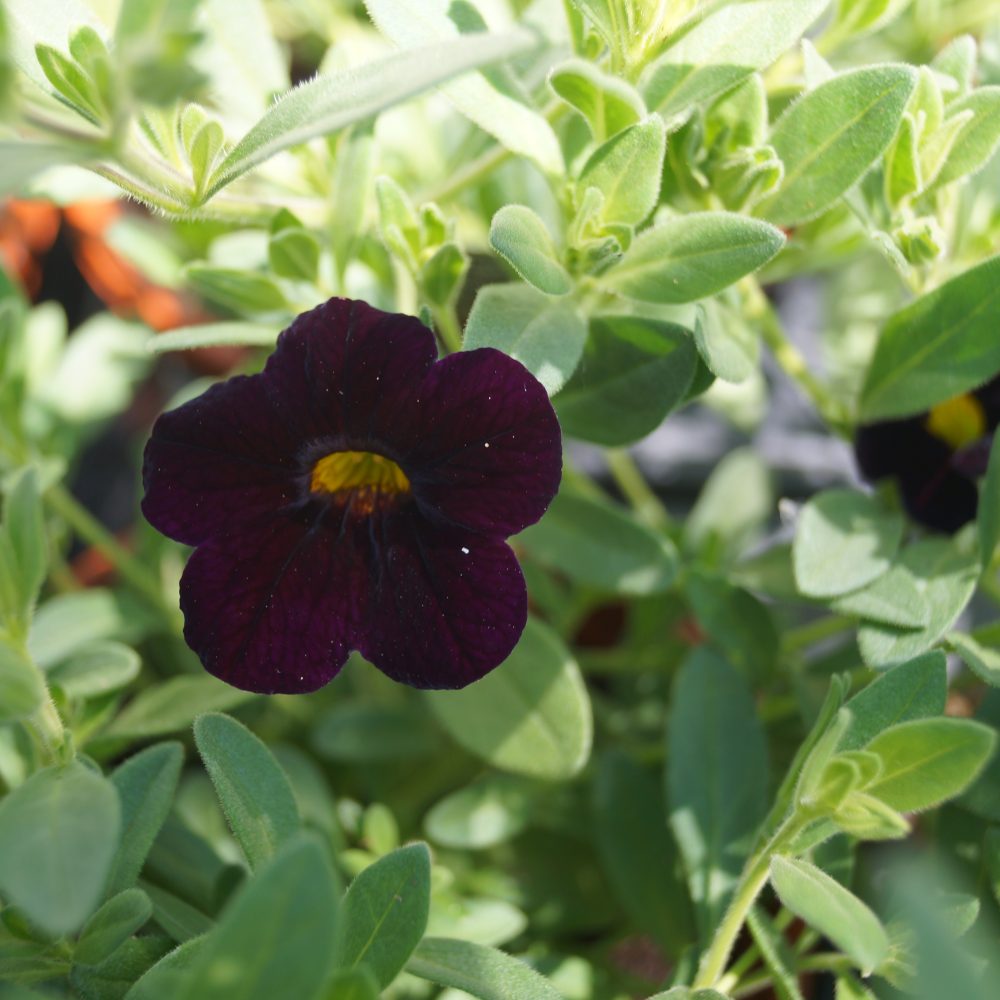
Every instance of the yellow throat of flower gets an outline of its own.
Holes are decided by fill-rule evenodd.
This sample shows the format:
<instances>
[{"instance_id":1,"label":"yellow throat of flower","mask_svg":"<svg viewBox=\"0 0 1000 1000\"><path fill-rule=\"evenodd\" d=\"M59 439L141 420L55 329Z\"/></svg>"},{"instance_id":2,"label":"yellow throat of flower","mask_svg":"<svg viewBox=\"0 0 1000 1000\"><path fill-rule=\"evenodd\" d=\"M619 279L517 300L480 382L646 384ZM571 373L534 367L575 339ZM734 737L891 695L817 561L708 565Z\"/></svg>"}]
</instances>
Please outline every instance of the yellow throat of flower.
<instances>
[{"instance_id":1,"label":"yellow throat of flower","mask_svg":"<svg viewBox=\"0 0 1000 1000\"><path fill-rule=\"evenodd\" d=\"M966 394L952 398L930 409L925 425L929 433L943 441L955 450L962 449L980 439L987 431L987 419L982 405L977 398L969 394Z\"/></svg>"},{"instance_id":2,"label":"yellow throat of flower","mask_svg":"<svg viewBox=\"0 0 1000 1000\"><path fill-rule=\"evenodd\" d=\"M382 455L364 451L339 451L330 453L317 461L313 467L310 479L310 489L315 494L329 495L351 505L351 510L361 514L371 513L376 507L410 492L410 481L398 464Z\"/></svg>"}]
</instances>

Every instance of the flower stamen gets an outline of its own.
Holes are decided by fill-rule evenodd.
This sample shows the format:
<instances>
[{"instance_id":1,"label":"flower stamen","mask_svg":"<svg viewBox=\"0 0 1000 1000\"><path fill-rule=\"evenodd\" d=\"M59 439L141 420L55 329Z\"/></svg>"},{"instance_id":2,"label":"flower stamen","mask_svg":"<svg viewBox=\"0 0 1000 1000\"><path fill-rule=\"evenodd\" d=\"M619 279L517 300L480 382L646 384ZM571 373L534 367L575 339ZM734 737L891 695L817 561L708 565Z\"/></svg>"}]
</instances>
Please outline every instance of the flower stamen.
<instances>
[{"instance_id":1,"label":"flower stamen","mask_svg":"<svg viewBox=\"0 0 1000 1000\"><path fill-rule=\"evenodd\" d=\"M339 502L350 503L353 510L360 514L370 514L378 506L410 493L410 481L399 465L390 459L377 453L364 451L337 451L322 457L313 466L310 478L311 493L332 497Z\"/></svg>"}]
</instances>

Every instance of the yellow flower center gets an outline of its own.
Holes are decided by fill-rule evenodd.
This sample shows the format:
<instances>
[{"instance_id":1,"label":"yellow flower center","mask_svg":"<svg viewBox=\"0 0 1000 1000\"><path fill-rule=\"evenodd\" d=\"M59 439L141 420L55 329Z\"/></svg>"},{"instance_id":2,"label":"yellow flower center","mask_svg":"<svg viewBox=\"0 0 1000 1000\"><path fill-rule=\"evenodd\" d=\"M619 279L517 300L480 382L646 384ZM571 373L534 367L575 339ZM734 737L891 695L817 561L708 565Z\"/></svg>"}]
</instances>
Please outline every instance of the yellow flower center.
<instances>
[{"instance_id":1,"label":"yellow flower center","mask_svg":"<svg viewBox=\"0 0 1000 1000\"><path fill-rule=\"evenodd\" d=\"M969 394L965 394L953 398L935 406L930 410L925 426L929 433L946 443L954 449L958 450L979 440L987 431L987 421L985 411L977 398Z\"/></svg>"},{"instance_id":2,"label":"yellow flower center","mask_svg":"<svg viewBox=\"0 0 1000 1000\"><path fill-rule=\"evenodd\" d=\"M410 492L410 481L398 464L382 455L364 451L340 451L330 453L317 461L313 467L310 480L310 488L313 493L331 495L340 502L350 503L352 511L362 514L369 514L379 505Z\"/></svg>"}]
</instances>

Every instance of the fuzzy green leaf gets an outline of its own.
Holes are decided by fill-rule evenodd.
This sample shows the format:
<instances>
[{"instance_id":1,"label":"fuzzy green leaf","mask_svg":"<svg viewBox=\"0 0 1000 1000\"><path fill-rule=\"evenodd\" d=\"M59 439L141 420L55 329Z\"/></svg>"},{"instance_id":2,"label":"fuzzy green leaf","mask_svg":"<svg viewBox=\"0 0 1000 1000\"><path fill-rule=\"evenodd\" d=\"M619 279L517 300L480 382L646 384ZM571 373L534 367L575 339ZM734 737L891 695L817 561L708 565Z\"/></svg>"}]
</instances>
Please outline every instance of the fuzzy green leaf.
<instances>
[{"instance_id":1,"label":"fuzzy green leaf","mask_svg":"<svg viewBox=\"0 0 1000 1000\"><path fill-rule=\"evenodd\" d=\"M519 275L542 292L553 295L564 295L573 288L570 276L560 262L558 252L544 223L532 209L522 205L506 205L495 214L491 223L489 237L491 245L516 270Z\"/></svg>"}]
</instances>

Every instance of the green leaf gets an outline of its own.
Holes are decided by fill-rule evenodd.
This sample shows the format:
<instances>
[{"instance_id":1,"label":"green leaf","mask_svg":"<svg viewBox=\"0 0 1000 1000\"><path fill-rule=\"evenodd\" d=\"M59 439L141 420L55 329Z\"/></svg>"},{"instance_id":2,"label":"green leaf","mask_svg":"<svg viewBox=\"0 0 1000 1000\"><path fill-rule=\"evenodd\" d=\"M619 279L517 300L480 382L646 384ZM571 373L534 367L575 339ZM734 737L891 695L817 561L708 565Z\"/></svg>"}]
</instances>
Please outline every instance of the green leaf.
<instances>
[{"instance_id":1,"label":"green leaf","mask_svg":"<svg viewBox=\"0 0 1000 1000\"><path fill-rule=\"evenodd\" d=\"M449 39L391 54L353 69L316 77L290 91L267 111L214 170L205 197L210 197L245 173L286 149L322 135L328 135L355 123L369 119L381 111L421 93L469 70L521 54L536 44L533 36L523 30L501 35L485 34Z\"/></svg>"},{"instance_id":2,"label":"green leaf","mask_svg":"<svg viewBox=\"0 0 1000 1000\"><path fill-rule=\"evenodd\" d=\"M216 346L227 346L232 345L273 347L279 331L273 326L267 326L238 321L228 322L224 321L177 328L158 335L149 342L149 349L154 354Z\"/></svg>"},{"instance_id":3,"label":"green leaf","mask_svg":"<svg viewBox=\"0 0 1000 1000\"><path fill-rule=\"evenodd\" d=\"M113 785L76 760L65 766L42 769L0 801L0 891L7 901L21 908L29 919L54 936L75 932L99 904L119 838L121 809Z\"/></svg>"},{"instance_id":4,"label":"green leaf","mask_svg":"<svg viewBox=\"0 0 1000 1000\"><path fill-rule=\"evenodd\" d=\"M449 734L462 746L502 770L553 780L566 779L578 773L588 759L592 737L592 714L587 692L576 663L553 630L530 617L520 640L506 662L474 684L459 691L440 691L427 694L432 709Z\"/></svg>"},{"instance_id":5,"label":"green leaf","mask_svg":"<svg viewBox=\"0 0 1000 1000\"><path fill-rule=\"evenodd\" d=\"M747 924L771 977L772 987L778 1000L803 1000L798 975L792 971L795 963L795 957L786 938L779 932L770 919L762 910L755 906L748 915Z\"/></svg>"},{"instance_id":6,"label":"green leaf","mask_svg":"<svg viewBox=\"0 0 1000 1000\"><path fill-rule=\"evenodd\" d=\"M291 279L311 282L316 280L319 266L320 252L320 243L313 234L303 229L287 229L275 234L269 242L268 251L270 266L276 275Z\"/></svg>"},{"instance_id":7,"label":"green leaf","mask_svg":"<svg viewBox=\"0 0 1000 1000\"><path fill-rule=\"evenodd\" d=\"M377 982L368 969L364 967L352 970L340 970L336 971L326 985L325 997L329 1000L378 1000L379 994Z\"/></svg>"},{"instance_id":8,"label":"green leaf","mask_svg":"<svg viewBox=\"0 0 1000 1000\"><path fill-rule=\"evenodd\" d=\"M965 719L939 718L908 721L887 729L869 743L866 749L879 755L883 763L882 775L866 791L896 810L907 812L927 809L959 794L973 782L994 752L998 735L988 726Z\"/></svg>"},{"instance_id":9,"label":"green leaf","mask_svg":"<svg viewBox=\"0 0 1000 1000\"><path fill-rule=\"evenodd\" d=\"M132 888L112 897L88 920L81 933L73 952L73 963L91 966L97 965L109 958L115 950L144 925L152 915L153 909L149 897L141 890Z\"/></svg>"},{"instance_id":10,"label":"green leaf","mask_svg":"<svg viewBox=\"0 0 1000 1000\"><path fill-rule=\"evenodd\" d=\"M555 67L549 75L548 84L556 94L585 118L595 139L601 142L640 120L647 113L642 99L637 92L624 81L603 71L591 63L578 59L571 59Z\"/></svg>"},{"instance_id":11,"label":"green leaf","mask_svg":"<svg viewBox=\"0 0 1000 1000\"><path fill-rule=\"evenodd\" d=\"M889 952L889 940L885 930L876 916L863 902L818 868L802 860L775 856L771 862L771 879L778 896L786 907L829 939L868 975L882 964Z\"/></svg>"},{"instance_id":12,"label":"green leaf","mask_svg":"<svg viewBox=\"0 0 1000 1000\"><path fill-rule=\"evenodd\" d=\"M666 145L666 132L661 117L654 115L621 131L599 147L588 159L580 175L579 186L581 192L593 186L604 195L602 218L608 222L638 225L651 213L658 199Z\"/></svg>"},{"instance_id":13,"label":"green leaf","mask_svg":"<svg viewBox=\"0 0 1000 1000\"><path fill-rule=\"evenodd\" d=\"M904 521L898 514L884 509L875 498L849 490L837 489L822 492L806 503L799 516L793 548L793 564L796 581L801 592L811 597L827 597L840 595L859 589L888 571L902 538Z\"/></svg>"},{"instance_id":14,"label":"green leaf","mask_svg":"<svg viewBox=\"0 0 1000 1000\"><path fill-rule=\"evenodd\" d=\"M183 943L206 933L214 926L214 922L200 910L171 893L149 883L143 883L142 887L151 900L153 907L153 918L160 927L176 941Z\"/></svg>"},{"instance_id":15,"label":"green leaf","mask_svg":"<svg viewBox=\"0 0 1000 1000\"><path fill-rule=\"evenodd\" d=\"M635 239L619 263L601 277L601 284L610 291L638 301L665 304L686 303L715 294L763 265L781 249L785 241L783 234L767 223L734 213L720 212L699 212L670 218L646 230Z\"/></svg>"},{"instance_id":16,"label":"green leaf","mask_svg":"<svg viewBox=\"0 0 1000 1000\"><path fill-rule=\"evenodd\" d=\"M120 947L102 963L93 967L77 964L71 969L69 980L75 995L100 1000L118 1000L126 989L169 951L172 943L161 935L150 934L126 939Z\"/></svg>"},{"instance_id":17,"label":"green leaf","mask_svg":"<svg viewBox=\"0 0 1000 1000\"><path fill-rule=\"evenodd\" d=\"M689 655L677 677L667 731L668 791L671 824L687 871L688 884L703 939L716 926L725 909L767 806L767 752L749 688L743 677L719 655L701 647Z\"/></svg>"},{"instance_id":18,"label":"green leaf","mask_svg":"<svg viewBox=\"0 0 1000 1000\"><path fill-rule=\"evenodd\" d=\"M0 638L0 723L12 722L30 717L39 709L45 696L45 689L40 672L33 662L20 650L4 640Z\"/></svg>"},{"instance_id":19,"label":"green leaf","mask_svg":"<svg viewBox=\"0 0 1000 1000\"><path fill-rule=\"evenodd\" d=\"M655 533L631 517L622 509L604 501L565 492L559 493L540 522L526 529L519 537L534 558L577 581L619 594L640 595L662 592L671 586L677 573L677 554L671 542Z\"/></svg>"},{"instance_id":20,"label":"green leaf","mask_svg":"<svg viewBox=\"0 0 1000 1000\"><path fill-rule=\"evenodd\" d=\"M228 268L202 263L192 263L183 268L183 276L198 292L215 303L239 313L269 313L285 311L289 306L280 287L266 275L236 268Z\"/></svg>"},{"instance_id":21,"label":"green leaf","mask_svg":"<svg viewBox=\"0 0 1000 1000\"><path fill-rule=\"evenodd\" d=\"M438 801L425 817L424 826L429 837L438 844L448 847L476 850L495 846L508 840L523 831L529 822L536 800L533 787L515 776L500 774L488 774Z\"/></svg>"},{"instance_id":22,"label":"green leaf","mask_svg":"<svg viewBox=\"0 0 1000 1000\"><path fill-rule=\"evenodd\" d=\"M838 746L841 751L859 749L866 746L875 736L898 723L941 715L944 711L947 694L946 656L938 650L917 657L878 676L848 702L846 707L850 713L850 723Z\"/></svg>"},{"instance_id":23,"label":"green leaf","mask_svg":"<svg viewBox=\"0 0 1000 1000\"><path fill-rule=\"evenodd\" d=\"M829 604L830 610L838 614L851 615L900 628L925 628L930 622L930 611L913 575L904 566L892 565L889 570L862 588L835 598Z\"/></svg>"},{"instance_id":24,"label":"green leaf","mask_svg":"<svg viewBox=\"0 0 1000 1000\"><path fill-rule=\"evenodd\" d=\"M903 630L870 622L862 623L858 633L859 648L866 663L878 667L888 666L908 660L933 646L952 626L974 593L978 571L977 562L971 557L961 552L945 539L928 539L913 544L900 555L900 562L913 576L929 611L929 622L924 628Z\"/></svg>"},{"instance_id":25,"label":"green leaf","mask_svg":"<svg viewBox=\"0 0 1000 1000\"><path fill-rule=\"evenodd\" d=\"M557 398L556 407L564 432L571 436L610 446L629 444L654 431L670 412L684 401L698 366L697 351L687 330L673 324L638 317L603 316L592 319L589 336L579 368Z\"/></svg>"},{"instance_id":26,"label":"green leaf","mask_svg":"<svg viewBox=\"0 0 1000 1000\"><path fill-rule=\"evenodd\" d=\"M968 635L952 632L947 635L947 642L961 658L964 663L980 678L993 686L1000 686L1000 651L982 645Z\"/></svg>"},{"instance_id":27,"label":"green leaf","mask_svg":"<svg viewBox=\"0 0 1000 1000\"><path fill-rule=\"evenodd\" d=\"M572 282L568 273L560 262L558 252L544 223L533 210L523 205L505 205L494 215L491 223L489 237L491 245L517 272L520 276L543 292L553 295L564 295L572 289Z\"/></svg>"},{"instance_id":28,"label":"green leaf","mask_svg":"<svg viewBox=\"0 0 1000 1000\"><path fill-rule=\"evenodd\" d=\"M789 226L817 217L853 186L884 152L895 135L917 77L913 69L898 64L863 68L843 73L809 92L789 108L774 125L769 140L785 167L784 179L777 193L760 206L759 212L778 225Z\"/></svg>"},{"instance_id":29,"label":"green leaf","mask_svg":"<svg viewBox=\"0 0 1000 1000\"><path fill-rule=\"evenodd\" d=\"M996 338L994 318L1000 298L1000 255L976 265L892 315L881 332L862 390L860 409L864 422L909 416L926 410L937 403L980 386L1000 369L1000 338Z\"/></svg>"},{"instance_id":30,"label":"green leaf","mask_svg":"<svg viewBox=\"0 0 1000 1000\"><path fill-rule=\"evenodd\" d=\"M680 954L695 938L691 906L679 868L678 849L669 831L662 783L651 771L643 768L622 752L612 750L600 759L594 783L592 832L608 875L620 902L641 930L651 935L668 955Z\"/></svg>"},{"instance_id":31,"label":"green leaf","mask_svg":"<svg viewBox=\"0 0 1000 1000\"><path fill-rule=\"evenodd\" d=\"M441 245L422 266L420 271L419 282L425 296L433 304L446 307L454 302L460 291L469 267L469 259L457 243L448 242Z\"/></svg>"},{"instance_id":32,"label":"green leaf","mask_svg":"<svg viewBox=\"0 0 1000 1000\"><path fill-rule=\"evenodd\" d=\"M421 942L406 966L406 972L439 985L462 990L481 1000L508 1000L515 996L520 1000L564 1000L549 982L523 962L499 951L469 942L444 938L428 937Z\"/></svg>"},{"instance_id":33,"label":"green leaf","mask_svg":"<svg viewBox=\"0 0 1000 1000\"><path fill-rule=\"evenodd\" d=\"M735 384L744 383L759 371L759 333L735 311L722 309L718 300L710 300L702 303L694 327L694 339L700 355L708 369L719 379Z\"/></svg>"},{"instance_id":34,"label":"green leaf","mask_svg":"<svg viewBox=\"0 0 1000 1000\"><path fill-rule=\"evenodd\" d=\"M210 939L205 936L186 941L165 956L152 966L134 983L125 996L127 1000L163 1000L167 997L176 997L178 989L183 985L191 967Z\"/></svg>"},{"instance_id":35,"label":"green leaf","mask_svg":"<svg viewBox=\"0 0 1000 1000\"><path fill-rule=\"evenodd\" d=\"M408 53L421 54L412 71L418 78L429 73L428 64L441 63L470 51L464 65L449 76L458 76L461 70L475 68L469 56L476 45L485 46L495 38L493 45L475 65L482 66L524 54L537 46L538 39L523 31L502 36L459 33L459 28L443 9L418 0L366 0L366 9L380 31ZM500 91L482 75L469 73L442 86L443 92L461 113L515 154L533 161L547 174L562 175L563 161L557 137L543 115Z\"/></svg>"},{"instance_id":36,"label":"green leaf","mask_svg":"<svg viewBox=\"0 0 1000 1000\"><path fill-rule=\"evenodd\" d=\"M56 166L82 163L100 156L98 149L81 145L71 145L52 142L29 142L19 138L0 140L0 198L20 194L25 185L47 169Z\"/></svg>"},{"instance_id":37,"label":"green leaf","mask_svg":"<svg viewBox=\"0 0 1000 1000\"><path fill-rule=\"evenodd\" d=\"M50 683L57 685L68 698L93 698L122 688L137 677L140 669L139 655L130 647L118 642L102 641L85 646L80 651L48 672Z\"/></svg>"},{"instance_id":38,"label":"green leaf","mask_svg":"<svg viewBox=\"0 0 1000 1000\"><path fill-rule=\"evenodd\" d=\"M733 87L757 70L763 69L792 47L828 4L828 0L754 0L714 10L670 47L648 67L642 78L641 87L650 107L666 117L683 111L692 104L705 101Z\"/></svg>"},{"instance_id":39,"label":"green leaf","mask_svg":"<svg viewBox=\"0 0 1000 1000\"><path fill-rule=\"evenodd\" d=\"M968 111L973 111L972 116L960 127L945 161L931 187L936 189L979 171L988 164L1000 143L1000 86L980 86L966 96L948 105L948 119L952 119Z\"/></svg>"},{"instance_id":40,"label":"green leaf","mask_svg":"<svg viewBox=\"0 0 1000 1000\"><path fill-rule=\"evenodd\" d=\"M110 781L117 791L121 806L121 840L108 877L108 893L120 892L134 884L156 837L171 807L184 757L183 747L174 741L149 746L120 764L110 776Z\"/></svg>"},{"instance_id":41,"label":"green leaf","mask_svg":"<svg viewBox=\"0 0 1000 1000\"><path fill-rule=\"evenodd\" d=\"M337 965L352 968L363 965L373 973L380 988L385 988L393 981L423 936L429 914L431 866L430 855L426 845L418 843L402 847L383 857L360 873L351 884L344 899L342 913L343 929L337 954Z\"/></svg>"},{"instance_id":42,"label":"green leaf","mask_svg":"<svg viewBox=\"0 0 1000 1000\"><path fill-rule=\"evenodd\" d=\"M208 675L198 675L172 678L140 693L115 719L103 735L109 738L135 739L168 734L186 729L199 714L208 711L228 711L253 698L254 694L234 688Z\"/></svg>"},{"instance_id":43,"label":"green leaf","mask_svg":"<svg viewBox=\"0 0 1000 1000\"><path fill-rule=\"evenodd\" d=\"M205 938L179 989L171 995L178 1000L272 1000L276 997L315 997L328 974L336 926L338 905L333 872L322 846L311 838L302 835L290 841L240 889L224 911L216 928Z\"/></svg>"},{"instance_id":44,"label":"green leaf","mask_svg":"<svg viewBox=\"0 0 1000 1000\"><path fill-rule=\"evenodd\" d=\"M380 706L355 702L339 705L323 715L319 720L313 732L313 745L320 756L336 762L367 763L402 759L414 759L429 755L440 749L440 742L429 720L413 708Z\"/></svg>"},{"instance_id":45,"label":"green leaf","mask_svg":"<svg viewBox=\"0 0 1000 1000\"><path fill-rule=\"evenodd\" d=\"M982 487L978 510L977 522L979 542L980 560L984 571L990 572L1000 539L1000 434L995 434L991 447L986 476Z\"/></svg>"},{"instance_id":46,"label":"green leaf","mask_svg":"<svg viewBox=\"0 0 1000 1000\"><path fill-rule=\"evenodd\" d=\"M256 870L272 859L282 845L300 829L300 820L293 792L286 776L266 745L238 721L222 714L206 714L198 717L194 724L195 741L218 796L228 823L252 869Z\"/></svg>"},{"instance_id":47,"label":"green leaf","mask_svg":"<svg viewBox=\"0 0 1000 1000\"><path fill-rule=\"evenodd\" d=\"M45 529L37 474L34 468L28 467L19 471L8 480L9 485L4 497L3 508L3 545L0 554L6 564L4 571L10 573L17 598L16 619L25 626L30 621L38 594L46 576L48 562Z\"/></svg>"},{"instance_id":48,"label":"green leaf","mask_svg":"<svg viewBox=\"0 0 1000 1000\"><path fill-rule=\"evenodd\" d=\"M467 321L462 348L468 350L484 347L493 347L503 351L523 364L543 385L551 396L559 391L575 370L582 355L587 336L587 325L578 309L566 302L553 300L532 288L521 284L499 284L480 287Z\"/></svg>"}]
</instances>

